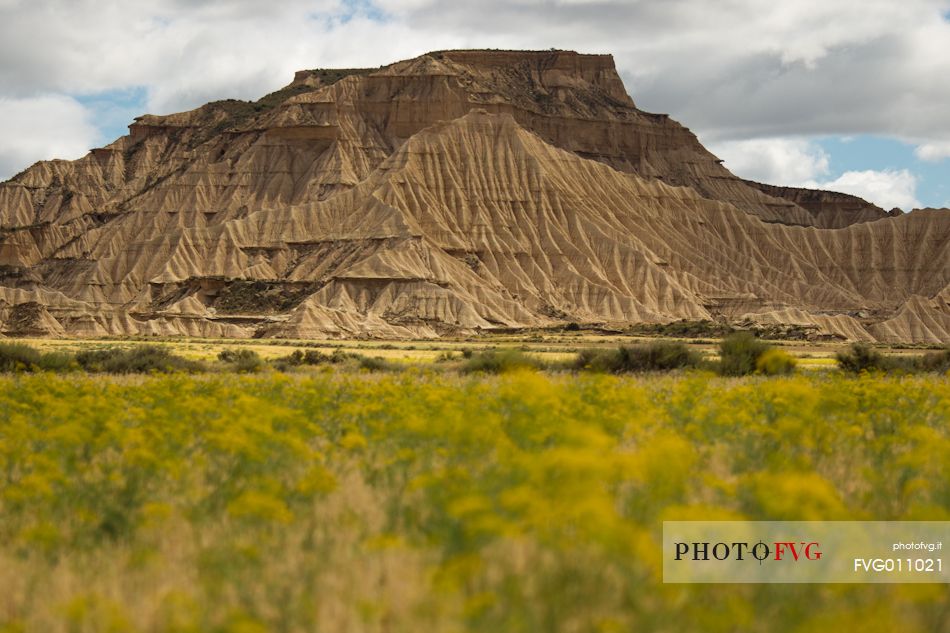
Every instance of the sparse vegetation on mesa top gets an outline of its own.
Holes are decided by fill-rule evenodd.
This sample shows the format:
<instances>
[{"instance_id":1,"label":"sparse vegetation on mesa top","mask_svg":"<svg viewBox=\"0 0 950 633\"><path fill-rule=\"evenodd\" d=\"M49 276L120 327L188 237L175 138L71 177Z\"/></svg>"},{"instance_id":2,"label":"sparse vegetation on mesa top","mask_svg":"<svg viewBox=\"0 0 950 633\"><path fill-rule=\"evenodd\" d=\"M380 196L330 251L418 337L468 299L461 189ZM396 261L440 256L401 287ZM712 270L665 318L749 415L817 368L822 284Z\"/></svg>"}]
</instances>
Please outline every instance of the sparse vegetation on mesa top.
<instances>
[{"instance_id":1,"label":"sparse vegetation on mesa top","mask_svg":"<svg viewBox=\"0 0 950 633\"><path fill-rule=\"evenodd\" d=\"M300 83L292 84L269 94L255 101L246 101L230 99L209 103L226 111L229 116L211 129L212 134L223 132L228 129L239 128L256 115L270 111L295 96L318 90L322 87L331 85L348 76L366 74L379 70L374 68L371 69L332 69L307 71L310 75L320 77L321 87L316 87Z\"/></svg>"}]
</instances>

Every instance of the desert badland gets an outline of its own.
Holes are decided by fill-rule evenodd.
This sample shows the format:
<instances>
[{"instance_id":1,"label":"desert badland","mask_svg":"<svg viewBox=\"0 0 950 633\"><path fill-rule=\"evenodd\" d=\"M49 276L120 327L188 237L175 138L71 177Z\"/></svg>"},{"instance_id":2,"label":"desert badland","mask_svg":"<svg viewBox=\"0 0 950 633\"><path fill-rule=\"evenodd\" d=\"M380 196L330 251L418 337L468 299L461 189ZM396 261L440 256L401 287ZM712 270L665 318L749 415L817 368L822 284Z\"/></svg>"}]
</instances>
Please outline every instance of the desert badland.
<instances>
[{"instance_id":1,"label":"desert badland","mask_svg":"<svg viewBox=\"0 0 950 633\"><path fill-rule=\"evenodd\" d=\"M802 326L813 338L942 344L950 340L950 212L943 210L886 211L851 195L757 184L737 178L682 125L664 115L640 111L627 93L610 56L568 52L442 51L375 69L300 71L288 86L255 102L219 101L179 115L138 117L125 136L79 160L39 162L0 186L0 333L31 336L186 335L222 337L422 337L579 323L609 325L695 320Z\"/></svg>"}]
</instances>

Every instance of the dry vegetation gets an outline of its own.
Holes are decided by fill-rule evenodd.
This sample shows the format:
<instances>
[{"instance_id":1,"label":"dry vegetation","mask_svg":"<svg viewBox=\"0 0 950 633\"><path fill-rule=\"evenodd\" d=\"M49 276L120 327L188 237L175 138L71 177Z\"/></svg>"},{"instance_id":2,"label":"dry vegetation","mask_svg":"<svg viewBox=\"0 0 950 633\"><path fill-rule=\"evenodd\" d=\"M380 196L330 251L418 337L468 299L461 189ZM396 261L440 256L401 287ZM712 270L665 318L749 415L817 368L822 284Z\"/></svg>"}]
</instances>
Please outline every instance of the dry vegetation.
<instances>
[{"instance_id":1,"label":"dry vegetation","mask_svg":"<svg viewBox=\"0 0 950 633\"><path fill-rule=\"evenodd\" d=\"M583 350L614 350L621 346L630 347L658 341L680 341L705 359L715 359L719 352L719 337L672 339L584 331L572 332L539 330L505 335L498 334L452 339L388 340L372 339L312 340L290 339L225 339L178 337L154 337L83 339L19 338L14 341L44 351L75 352L116 347L130 348L142 345L161 345L178 355L194 360L214 361L222 350L239 348L253 350L266 360L271 361L296 351L314 350L328 355L336 351L383 358L388 361L410 365L421 364L426 365L450 357L460 359L463 353L476 353L500 349L512 349L523 352L549 363L571 361ZM773 340L768 343L796 357L800 369L823 368L835 365L835 354L847 348L844 343ZM923 353L926 349L899 350L880 345L879 350L889 355Z\"/></svg>"}]
</instances>

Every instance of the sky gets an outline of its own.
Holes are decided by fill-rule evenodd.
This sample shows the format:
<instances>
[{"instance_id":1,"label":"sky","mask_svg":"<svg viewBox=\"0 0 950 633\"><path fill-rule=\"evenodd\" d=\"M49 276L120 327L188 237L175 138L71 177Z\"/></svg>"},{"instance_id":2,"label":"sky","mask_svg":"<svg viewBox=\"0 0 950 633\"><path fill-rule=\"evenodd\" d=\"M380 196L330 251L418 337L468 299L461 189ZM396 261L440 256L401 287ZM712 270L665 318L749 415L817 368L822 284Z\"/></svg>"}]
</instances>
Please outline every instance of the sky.
<instances>
[{"instance_id":1,"label":"sky","mask_svg":"<svg viewBox=\"0 0 950 633\"><path fill-rule=\"evenodd\" d=\"M280 0L0 0L0 178L8 178L40 159L75 158L122 135L133 118L143 113L168 114L222 98L256 99L289 83L298 68L377 66L436 50L453 48L560 49L612 54L628 91L642 110L667 113L685 125L738 176L774 184L825 188L857 194L885 208L950 207L950 0L716 0Z\"/></svg>"}]
</instances>

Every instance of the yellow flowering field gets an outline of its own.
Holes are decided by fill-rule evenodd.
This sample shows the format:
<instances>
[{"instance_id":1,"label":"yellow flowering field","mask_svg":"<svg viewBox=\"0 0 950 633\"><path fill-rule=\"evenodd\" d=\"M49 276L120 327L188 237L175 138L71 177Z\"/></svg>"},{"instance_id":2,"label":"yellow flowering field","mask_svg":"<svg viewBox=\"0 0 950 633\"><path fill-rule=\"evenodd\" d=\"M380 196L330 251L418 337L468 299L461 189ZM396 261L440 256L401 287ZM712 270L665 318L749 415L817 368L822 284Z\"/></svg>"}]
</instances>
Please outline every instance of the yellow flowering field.
<instances>
[{"instance_id":1,"label":"yellow flowering field","mask_svg":"<svg viewBox=\"0 0 950 633\"><path fill-rule=\"evenodd\" d=\"M345 373L108 377L73 374L0 377L0 631L83 632L251 632L828 631L945 631L950 618L948 585L663 585L660 546L663 519L835 520L950 520L950 381L945 377L846 377L835 372L779 378L724 379L701 373L647 377L527 373L470 377L411 369L397 374Z\"/></svg>"}]
</instances>

